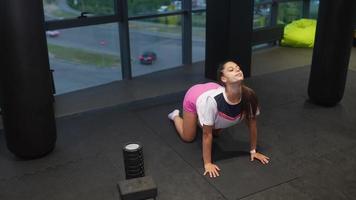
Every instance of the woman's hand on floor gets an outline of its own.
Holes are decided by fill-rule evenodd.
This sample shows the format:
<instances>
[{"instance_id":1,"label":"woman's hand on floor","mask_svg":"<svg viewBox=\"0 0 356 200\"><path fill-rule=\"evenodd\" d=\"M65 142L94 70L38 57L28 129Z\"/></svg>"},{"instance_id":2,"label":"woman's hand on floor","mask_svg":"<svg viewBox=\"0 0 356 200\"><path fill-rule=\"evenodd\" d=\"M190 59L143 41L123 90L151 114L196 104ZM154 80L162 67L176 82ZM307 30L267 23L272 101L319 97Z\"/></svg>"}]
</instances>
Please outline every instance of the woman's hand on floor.
<instances>
[{"instance_id":1,"label":"woman's hand on floor","mask_svg":"<svg viewBox=\"0 0 356 200\"><path fill-rule=\"evenodd\" d=\"M221 170L220 169L217 165L210 163L208 163L204 165L205 170L204 175L209 174L209 175L212 179L213 176L214 178L218 176L219 176L219 172L217 172Z\"/></svg>"},{"instance_id":2,"label":"woman's hand on floor","mask_svg":"<svg viewBox=\"0 0 356 200\"><path fill-rule=\"evenodd\" d=\"M261 163L265 164L268 164L269 162L269 160L270 158L264 155L257 152L256 153L252 153L250 154L251 160L252 162L255 158L258 159Z\"/></svg>"}]
</instances>

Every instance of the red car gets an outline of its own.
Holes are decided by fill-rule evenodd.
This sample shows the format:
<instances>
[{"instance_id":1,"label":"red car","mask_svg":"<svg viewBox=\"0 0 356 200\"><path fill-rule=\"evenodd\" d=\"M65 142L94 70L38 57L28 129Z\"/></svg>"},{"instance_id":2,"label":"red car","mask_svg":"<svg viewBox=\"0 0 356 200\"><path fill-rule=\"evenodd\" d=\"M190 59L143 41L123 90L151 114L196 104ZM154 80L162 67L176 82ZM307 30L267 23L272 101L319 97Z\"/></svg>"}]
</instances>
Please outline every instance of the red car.
<instances>
[{"instance_id":1,"label":"red car","mask_svg":"<svg viewBox=\"0 0 356 200\"><path fill-rule=\"evenodd\" d=\"M156 61L157 60L157 56L156 53L155 53L151 51L147 51L145 52L139 56L140 63L143 64L149 65Z\"/></svg>"}]
</instances>

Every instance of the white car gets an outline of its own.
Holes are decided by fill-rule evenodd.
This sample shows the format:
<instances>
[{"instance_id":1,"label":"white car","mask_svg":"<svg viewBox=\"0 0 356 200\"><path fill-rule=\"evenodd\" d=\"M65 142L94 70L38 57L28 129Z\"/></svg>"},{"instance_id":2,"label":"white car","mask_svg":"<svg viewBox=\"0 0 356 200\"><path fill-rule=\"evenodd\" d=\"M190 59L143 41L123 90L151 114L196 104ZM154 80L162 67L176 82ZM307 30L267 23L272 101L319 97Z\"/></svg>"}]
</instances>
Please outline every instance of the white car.
<instances>
[{"instance_id":1,"label":"white car","mask_svg":"<svg viewBox=\"0 0 356 200\"><path fill-rule=\"evenodd\" d=\"M157 11L161 13L164 12L168 11L168 6L161 6Z\"/></svg>"},{"instance_id":2,"label":"white car","mask_svg":"<svg viewBox=\"0 0 356 200\"><path fill-rule=\"evenodd\" d=\"M58 37L60 35L60 31L56 30L52 30L50 31L46 31L46 35L48 35L50 37Z\"/></svg>"}]
</instances>

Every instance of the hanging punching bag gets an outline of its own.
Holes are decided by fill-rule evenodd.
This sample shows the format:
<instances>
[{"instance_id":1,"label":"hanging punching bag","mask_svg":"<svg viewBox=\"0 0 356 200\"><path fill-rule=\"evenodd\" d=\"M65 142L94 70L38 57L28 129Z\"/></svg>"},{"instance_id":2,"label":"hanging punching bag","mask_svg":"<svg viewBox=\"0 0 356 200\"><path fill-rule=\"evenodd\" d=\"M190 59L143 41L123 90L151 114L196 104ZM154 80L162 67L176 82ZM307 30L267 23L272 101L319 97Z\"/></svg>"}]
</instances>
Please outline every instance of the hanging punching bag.
<instances>
[{"instance_id":1,"label":"hanging punching bag","mask_svg":"<svg viewBox=\"0 0 356 200\"><path fill-rule=\"evenodd\" d=\"M3 115L3 121L6 141L8 149L17 156L25 158L35 158L43 156L52 151L55 145L56 137L56 131L51 88L50 73L44 26L44 14L42 1L36 0L1 0L0 5L1 9L0 16L1 32L2 42L0 47L6 56L1 59L0 86Z\"/></svg>"},{"instance_id":2,"label":"hanging punching bag","mask_svg":"<svg viewBox=\"0 0 356 200\"><path fill-rule=\"evenodd\" d=\"M339 0L335 1L331 0L321 0L320 2L318 18L315 43L313 51L312 63L309 81L308 92L310 99L314 103L325 106L334 106L342 99L344 91L352 43L353 19L355 0Z\"/></svg>"}]
</instances>

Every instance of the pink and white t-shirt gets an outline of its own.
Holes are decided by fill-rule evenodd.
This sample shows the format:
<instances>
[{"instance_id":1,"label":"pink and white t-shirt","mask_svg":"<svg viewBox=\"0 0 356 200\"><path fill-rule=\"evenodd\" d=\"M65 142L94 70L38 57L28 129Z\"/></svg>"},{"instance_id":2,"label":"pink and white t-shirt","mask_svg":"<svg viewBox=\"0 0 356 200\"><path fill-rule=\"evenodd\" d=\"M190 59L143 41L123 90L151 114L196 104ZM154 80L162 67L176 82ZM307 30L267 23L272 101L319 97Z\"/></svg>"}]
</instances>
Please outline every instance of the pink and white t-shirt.
<instances>
[{"instance_id":1,"label":"pink and white t-shirt","mask_svg":"<svg viewBox=\"0 0 356 200\"><path fill-rule=\"evenodd\" d=\"M242 113L241 102L236 104L229 102L226 96L224 87L220 87L218 88L209 90L203 93L197 98L196 105L197 113L199 121L200 126L206 125L210 126L214 126L214 129L218 129L225 128L232 126L242 121L244 117ZM258 109L256 115L259 115L259 111Z\"/></svg>"}]
</instances>

